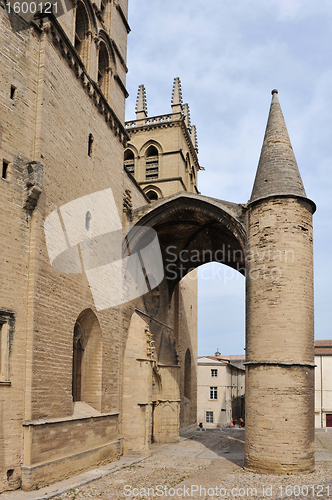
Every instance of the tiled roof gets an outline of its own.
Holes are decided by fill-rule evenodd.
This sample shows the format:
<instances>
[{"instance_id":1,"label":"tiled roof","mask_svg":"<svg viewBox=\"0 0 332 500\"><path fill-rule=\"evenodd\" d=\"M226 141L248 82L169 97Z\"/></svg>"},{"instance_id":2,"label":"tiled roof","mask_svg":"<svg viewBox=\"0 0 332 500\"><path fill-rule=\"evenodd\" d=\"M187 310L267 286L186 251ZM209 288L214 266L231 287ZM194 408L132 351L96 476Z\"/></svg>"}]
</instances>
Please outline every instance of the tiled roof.
<instances>
[{"instance_id":1,"label":"tiled roof","mask_svg":"<svg viewBox=\"0 0 332 500\"><path fill-rule=\"evenodd\" d=\"M332 340L317 340L314 342L315 348L314 350L315 354L316 355L328 355L332 356Z\"/></svg>"}]
</instances>

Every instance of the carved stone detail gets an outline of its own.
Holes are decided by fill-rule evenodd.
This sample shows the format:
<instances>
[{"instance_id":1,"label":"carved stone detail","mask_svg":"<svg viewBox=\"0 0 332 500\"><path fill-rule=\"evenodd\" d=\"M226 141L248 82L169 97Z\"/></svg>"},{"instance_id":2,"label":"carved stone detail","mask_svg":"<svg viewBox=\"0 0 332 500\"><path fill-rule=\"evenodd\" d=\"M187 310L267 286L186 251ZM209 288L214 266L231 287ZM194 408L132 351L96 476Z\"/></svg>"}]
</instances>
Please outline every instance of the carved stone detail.
<instances>
[{"instance_id":1,"label":"carved stone detail","mask_svg":"<svg viewBox=\"0 0 332 500\"><path fill-rule=\"evenodd\" d=\"M31 161L26 164L26 169L25 173L26 179L25 181L26 189L24 208L29 211L33 211L36 206L41 193L42 193L43 177L43 163L39 161Z\"/></svg>"}]
</instances>

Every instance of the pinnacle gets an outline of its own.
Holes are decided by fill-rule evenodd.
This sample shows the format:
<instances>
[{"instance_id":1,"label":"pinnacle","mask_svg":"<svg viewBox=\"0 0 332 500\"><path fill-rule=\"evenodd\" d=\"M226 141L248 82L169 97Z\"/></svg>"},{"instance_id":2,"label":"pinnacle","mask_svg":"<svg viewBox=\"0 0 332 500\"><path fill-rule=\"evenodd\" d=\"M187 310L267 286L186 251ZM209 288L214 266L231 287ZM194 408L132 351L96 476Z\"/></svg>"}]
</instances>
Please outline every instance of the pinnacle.
<instances>
[{"instance_id":1,"label":"pinnacle","mask_svg":"<svg viewBox=\"0 0 332 500\"><path fill-rule=\"evenodd\" d=\"M185 103L184 105L184 109L183 111L185 119L185 123L188 129L192 128L191 127L191 124L190 111L188 103Z\"/></svg>"},{"instance_id":2,"label":"pinnacle","mask_svg":"<svg viewBox=\"0 0 332 500\"><path fill-rule=\"evenodd\" d=\"M191 138L194 148L198 154L198 146L197 135L196 126L194 125L192 125L191 130Z\"/></svg>"},{"instance_id":3,"label":"pinnacle","mask_svg":"<svg viewBox=\"0 0 332 500\"><path fill-rule=\"evenodd\" d=\"M137 119L144 118L148 117L147 116L147 107L146 94L145 87L142 83L142 85L139 85L136 103L136 115Z\"/></svg>"},{"instance_id":4,"label":"pinnacle","mask_svg":"<svg viewBox=\"0 0 332 500\"><path fill-rule=\"evenodd\" d=\"M175 77L173 84L172 97L171 104L173 113L180 112L182 112L182 95L181 82L179 77Z\"/></svg>"},{"instance_id":5,"label":"pinnacle","mask_svg":"<svg viewBox=\"0 0 332 500\"><path fill-rule=\"evenodd\" d=\"M259 162L250 201L251 202L267 197L275 195L293 195L302 197L306 197L305 191L292 147L278 98L278 92L275 88L272 92L272 100L264 139Z\"/></svg>"}]
</instances>

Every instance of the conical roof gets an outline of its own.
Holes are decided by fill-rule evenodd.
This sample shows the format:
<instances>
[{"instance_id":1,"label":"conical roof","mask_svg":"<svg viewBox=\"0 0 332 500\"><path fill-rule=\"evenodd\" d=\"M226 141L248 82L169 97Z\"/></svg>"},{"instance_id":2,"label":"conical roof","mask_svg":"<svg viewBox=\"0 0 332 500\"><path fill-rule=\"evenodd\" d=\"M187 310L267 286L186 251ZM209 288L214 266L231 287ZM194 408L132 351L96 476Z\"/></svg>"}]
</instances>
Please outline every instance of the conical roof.
<instances>
[{"instance_id":1,"label":"conical roof","mask_svg":"<svg viewBox=\"0 0 332 500\"><path fill-rule=\"evenodd\" d=\"M272 100L266 130L256 175L250 201L251 202L271 196L286 195L306 197L306 194L289 137L285 122L279 102L277 90L272 90Z\"/></svg>"}]
</instances>

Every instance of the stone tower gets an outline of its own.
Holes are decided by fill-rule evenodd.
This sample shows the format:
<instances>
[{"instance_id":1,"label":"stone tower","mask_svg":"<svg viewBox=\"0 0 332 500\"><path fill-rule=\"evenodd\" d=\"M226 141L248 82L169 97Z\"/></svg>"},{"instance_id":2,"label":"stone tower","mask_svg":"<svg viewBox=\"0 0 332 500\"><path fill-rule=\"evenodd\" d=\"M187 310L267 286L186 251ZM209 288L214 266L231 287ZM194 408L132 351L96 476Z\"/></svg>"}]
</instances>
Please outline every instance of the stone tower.
<instances>
[{"instance_id":1,"label":"stone tower","mask_svg":"<svg viewBox=\"0 0 332 500\"><path fill-rule=\"evenodd\" d=\"M148 197L152 201L183 191L198 193L197 184L197 173L201 168L198 161L198 151L196 129L195 125L191 125L189 105L187 103L183 104L180 78L176 77L173 84L171 103L172 113L148 118L146 94L144 85L139 86L136 104L136 120L126 122L126 128L130 136L130 140L124 154L124 163L126 168L135 178Z\"/></svg>"},{"instance_id":2,"label":"stone tower","mask_svg":"<svg viewBox=\"0 0 332 500\"><path fill-rule=\"evenodd\" d=\"M312 219L316 206L306 196L278 99L278 91L272 90L273 96L258 168L247 213L247 238L246 375L246 468L261 472L290 473L314 470L314 329Z\"/></svg>"}]
</instances>

